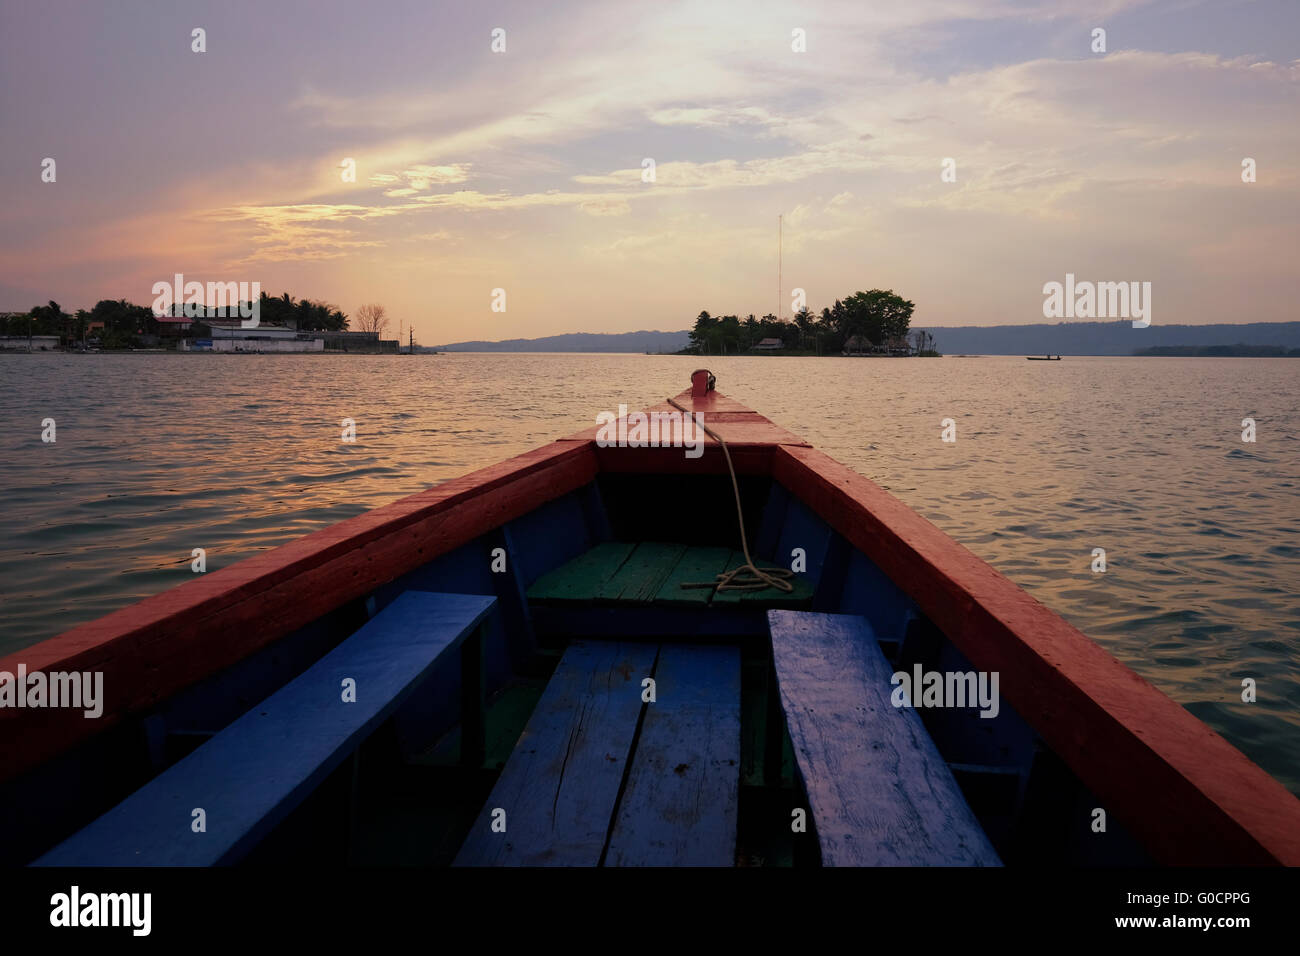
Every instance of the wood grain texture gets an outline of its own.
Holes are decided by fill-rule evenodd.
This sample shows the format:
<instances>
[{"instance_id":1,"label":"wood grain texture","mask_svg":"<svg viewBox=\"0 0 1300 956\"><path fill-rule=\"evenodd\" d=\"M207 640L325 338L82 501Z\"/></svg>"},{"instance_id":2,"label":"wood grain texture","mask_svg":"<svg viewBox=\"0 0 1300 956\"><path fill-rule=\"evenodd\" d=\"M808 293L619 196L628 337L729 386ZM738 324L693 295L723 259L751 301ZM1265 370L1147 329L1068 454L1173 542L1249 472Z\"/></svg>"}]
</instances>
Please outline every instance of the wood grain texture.
<instances>
[{"instance_id":1,"label":"wood grain texture","mask_svg":"<svg viewBox=\"0 0 1300 956\"><path fill-rule=\"evenodd\" d=\"M1178 865L1281 864L1300 867L1300 800L1232 745L1073 626L880 487L815 449L782 446L775 455L773 476L868 557L931 619L978 669L1000 672L1000 694L1161 863Z\"/></svg>"},{"instance_id":2,"label":"wood grain texture","mask_svg":"<svg viewBox=\"0 0 1300 956\"><path fill-rule=\"evenodd\" d=\"M656 670L656 701L648 704L605 860L607 866L733 866L735 862L740 764L741 655L738 646L663 645Z\"/></svg>"},{"instance_id":3,"label":"wood grain texture","mask_svg":"<svg viewBox=\"0 0 1300 956\"><path fill-rule=\"evenodd\" d=\"M642 707L641 680L653 675L657 644L572 643L564 654L454 863L458 866L525 865L596 866L602 856ZM498 807L506 812L506 832L492 832L493 813Z\"/></svg>"},{"instance_id":4,"label":"wood grain texture","mask_svg":"<svg viewBox=\"0 0 1300 956\"><path fill-rule=\"evenodd\" d=\"M671 570L656 594L654 604L669 606L703 607L709 604L713 594L712 588L682 588L682 583L701 583L714 581L717 575L727 568L733 554L731 549L722 547L693 546L686 551Z\"/></svg>"},{"instance_id":5,"label":"wood grain texture","mask_svg":"<svg viewBox=\"0 0 1300 956\"><path fill-rule=\"evenodd\" d=\"M791 579L795 589L789 593L777 589L716 591L710 588L682 588L683 583L714 582L718 575L745 562L742 552L725 548L656 542L625 543L611 542L602 544L544 575L528 590L528 599L542 603L648 604L699 607L714 603L730 606L808 608L814 595L814 582L803 574ZM759 560L759 568L774 568L778 565Z\"/></svg>"},{"instance_id":6,"label":"wood grain texture","mask_svg":"<svg viewBox=\"0 0 1300 956\"><path fill-rule=\"evenodd\" d=\"M15 672L20 661L31 671L100 671L104 673L104 713L92 721L69 709L0 708L0 783L9 779L146 709L402 574L593 480L598 468L591 445L554 443L400 500L195 579L0 659L0 670Z\"/></svg>"},{"instance_id":7,"label":"wood grain texture","mask_svg":"<svg viewBox=\"0 0 1300 956\"><path fill-rule=\"evenodd\" d=\"M980 669L1001 671L1003 695L1084 782L1163 863L1300 863L1300 801L1217 734L1041 604L879 487L738 403L714 391L694 400L687 391L675 397L686 407L702 411L727 438L739 474L771 475L874 562ZM99 670L105 674L106 713L94 722L66 709L0 710L0 782L8 780L169 697L396 577L592 480L597 472L727 474L721 450L710 440L701 459L686 459L680 449L595 449L591 429L341 523L143 601L0 660L0 670Z\"/></svg>"},{"instance_id":8,"label":"wood grain texture","mask_svg":"<svg viewBox=\"0 0 1300 956\"><path fill-rule=\"evenodd\" d=\"M867 621L861 617L775 610L769 612L775 670L800 777L807 793L824 866L995 866L1001 863L914 709L892 706L891 668L880 651Z\"/></svg>"},{"instance_id":9,"label":"wood grain texture","mask_svg":"<svg viewBox=\"0 0 1300 956\"><path fill-rule=\"evenodd\" d=\"M236 862L291 812L376 727L394 711L443 654L459 646L487 615L497 599L483 596L406 592L316 664L103 816L36 861L39 866L208 866ZM197 807L206 811L206 832L193 833L191 813ZM356 702L342 701L342 682L346 677L356 681Z\"/></svg>"},{"instance_id":10,"label":"wood grain texture","mask_svg":"<svg viewBox=\"0 0 1300 956\"><path fill-rule=\"evenodd\" d=\"M776 448L783 445L808 447L804 440L736 401L714 391L697 398L687 390L675 396L675 400L687 410L701 412L705 422L726 440L736 472L743 475L766 475L771 473L773 456ZM704 435L702 457L687 459L682 448L597 447L595 451L601 471L615 473L728 474L727 464L717 441ZM565 441L594 443L599 428L593 427L567 437ZM648 407L644 411L675 411L667 402Z\"/></svg>"},{"instance_id":11,"label":"wood grain texture","mask_svg":"<svg viewBox=\"0 0 1300 956\"><path fill-rule=\"evenodd\" d=\"M642 542L637 544L628 558L600 588L595 599L604 602L633 603L647 603L653 600L672 571L686 551L688 546L682 544L651 542Z\"/></svg>"},{"instance_id":12,"label":"wood grain texture","mask_svg":"<svg viewBox=\"0 0 1300 956\"><path fill-rule=\"evenodd\" d=\"M815 585L806 575L797 574L789 579L794 589L790 592L771 587L753 590L730 590L716 591L713 596L712 603L719 606L769 607L799 609L811 606ZM728 566L729 570L744 563L744 552L735 551ZM781 566L765 560L755 559L755 563L759 569L775 569Z\"/></svg>"},{"instance_id":13,"label":"wood grain texture","mask_svg":"<svg viewBox=\"0 0 1300 956\"><path fill-rule=\"evenodd\" d=\"M627 542L604 542L541 576L527 591L529 601L549 602L570 601L591 601L598 595L605 584L623 565L631 555L635 545Z\"/></svg>"}]
</instances>

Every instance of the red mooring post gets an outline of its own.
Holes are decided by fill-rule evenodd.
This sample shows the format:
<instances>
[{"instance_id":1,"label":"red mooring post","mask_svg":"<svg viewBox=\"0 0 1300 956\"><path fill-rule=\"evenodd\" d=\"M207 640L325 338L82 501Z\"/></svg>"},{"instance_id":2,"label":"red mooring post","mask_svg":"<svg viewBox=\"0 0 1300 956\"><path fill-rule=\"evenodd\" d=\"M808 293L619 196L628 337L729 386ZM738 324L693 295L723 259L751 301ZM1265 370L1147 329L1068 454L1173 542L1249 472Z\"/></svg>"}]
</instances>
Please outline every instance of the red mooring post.
<instances>
[{"instance_id":1,"label":"red mooring post","mask_svg":"<svg viewBox=\"0 0 1300 956\"><path fill-rule=\"evenodd\" d=\"M706 369L700 369L692 373L691 380L691 393L693 398L704 397L713 386L713 374Z\"/></svg>"}]
</instances>

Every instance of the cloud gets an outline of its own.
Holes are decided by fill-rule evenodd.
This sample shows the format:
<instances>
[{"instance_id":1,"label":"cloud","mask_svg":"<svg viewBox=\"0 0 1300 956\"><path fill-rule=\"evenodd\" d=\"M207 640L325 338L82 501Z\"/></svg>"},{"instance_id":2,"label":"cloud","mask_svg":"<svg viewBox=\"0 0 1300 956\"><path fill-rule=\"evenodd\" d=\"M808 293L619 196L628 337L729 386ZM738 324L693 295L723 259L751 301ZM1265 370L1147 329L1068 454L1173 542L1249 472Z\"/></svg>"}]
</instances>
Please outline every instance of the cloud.
<instances>
[{"instance_id":1,"label":"cloud","mask_svg":"<svg viewBox=\"0 0 1300 956\"><path fill-rule=\"evenodd\" d=\"M766 110L759 107L748 106L744 107L671 107L652 110L648 115L649 121L659 126L684 126L700 128L741 126L772 127L781 125L781 121Z\"/></svg>"},{"instance_id":2,"label":"cloud","mask_svg":"<svg viewBox=\"0 0 1300 956\"><path fill-rule=\"evenodd\" d=\"M468 180L470 163L454 163L441 165L423 164L415 164L397 173L377 173L369 176L369 181L372 185L381 186L405 183L403 187L389 189L383 193L388 197L401 197L424 192L436 185L458 184Z\"/></svg>"},{"instance_id":3,"label":"cloud","mask_svg":"<svg viewBox=\"0 0 1300 956\"><path fill-rule=\"evenodd\" d=\"M620 199L601 198L601 199L590 200L579 203L579 209L591 216L622 216L630 212L630 207L626 200Z\"/></svg>"},{"instance_id":4,"label":"cloud","mask_svg":"<svg viewBox=\"0 0 1300 956\"><path fill-rule=\"evenodd\" d=\"M578 277L608 297L605 276L635 279L641 258L677 271L672 282L636 288L625 321L656 325L664 308L739 310L768 283L777 214L785 212L785 268L810 290L850 291L869 263L872 283L898 285L919 302L1002 318L1017 290L1065 257L1106 263L1118 250L1194 290L1211 274L1262 289L1285 287L1287 222L1266 217L1296 210L1300 174L1289 160L1300 151L1300 63L1253 56L1126 49L1095 57L1070 38L1144 4L1122 0L922 0L890 5L833 0L792 10L784 3L665 3L587 7L558 29L531 5L512 8L508 56L452 42L435 63L399 63L364 80L270 64L259 102L274 129L249 131L250 148L187 167L128 149L119 163L150 188L122 197L100 182L103 202L59 205L66 190L14 195L1 231L6 271L84 285L136 258L162 270L172 259L253 266L324 260L325 269L292 273L326 285L341 302L353 286L361 302L382 261L385 282L423 302L430 251L453 273L445 295L482 307L481 279L505 273L533 286L535 302L559 302L552 286ZM1262 17L1231 31L1231 51L1262 47L1280 27ZM229 87L199 80L186 93L197 106L229 104ZM571 309L528 315L530 335L571 320ZM1260 316L1289 317L1287 295L1251 301ZM357 41L394 42L377 22L352 21ZM1248 187L1238 177L1242 156L1258 159L1261 179ZM340 183L338 160L354 157L361 183ZM790 52L791 26L807 29L809 53ZM124 114L119 123L142 144L152 133ZM14 138L38 143L45 131L32 120ZM1149 4L1159 16L1183 16L1185 3ZM656 183L641 182L643 155L657 159ZM940 162L955 158L957 182L940 181ZM1135 32L1111 29L1112 47L1134 42ZM968 301L945 303L945 290L965 285ZM1189 319L1214 318L1189 294ZM454 21L449 35L468 36L477 28ZM343 280L350 257L367 264ZM1196 15L1233 18L1206 5Z\"/></svg>"},{"instance_id":5,"label":"cloud","mask_svg":"<svg viewBox=\"0 0 1300 956\"><path fill-rule=\"evenodd\" d=\"M469 163L457 163L448 165L438 165L420 164L405 170L401 173L410 186L418 190L425 190L435 185L464 183L468 178Z\"/></svg>"},{"instance_id":6,"label":"cloud","mask_svg":"<svg viewBox=\"0 0 1300 956\"><path fill-rule=\"evenodd\" d=\"M353 204L290 204L278 206L245 205L211 211L201 216L202 220L226 224L241 224L250 236L244 253L229 260L232 267L254 264L260 261L276 262L338 259L365 249L378 248L387 244L384 238L363 236L356 227L361 223L397 214L399 210L388 208L375 208Z\"/></svg>"}]
</instances>

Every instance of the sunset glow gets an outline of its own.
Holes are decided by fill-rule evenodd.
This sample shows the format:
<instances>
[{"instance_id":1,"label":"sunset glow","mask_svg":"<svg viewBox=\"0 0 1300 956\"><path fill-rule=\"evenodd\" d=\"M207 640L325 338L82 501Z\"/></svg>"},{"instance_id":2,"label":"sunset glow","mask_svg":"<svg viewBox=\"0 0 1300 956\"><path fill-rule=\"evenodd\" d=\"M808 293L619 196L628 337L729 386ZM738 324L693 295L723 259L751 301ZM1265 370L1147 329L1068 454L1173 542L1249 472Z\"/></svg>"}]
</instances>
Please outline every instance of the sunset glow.
<instances>
[{"instance_id":1,"label":"sunset glow","mask_svg":"<svg viewBox=\"0 0 1300 956\"><path fill-rule=\"evenodd\" d=\"M1103 1L1085 3L948 1L882 5L741 3L394 5L378 15L365 4L9 4L2 16L5 210L0 215L0 309L23 310L52 298L75 310L109 297L148 303L151 284L179 272L201 279L260 281L262 289L331 301L350 314L363 302L380 301L424 343L541 336L562 332L687 328L697 311L790 314L789 288L803 287L814 313L848 289L899 288L915 301L918 326L1042 322L1042 285L1067 273L1152 282L1160 321L1192 323L1294 320L1300 99L1294 4ZM776 216L784 214L784 302L776 284ZM489 310L493 288L509 290L508 312ZM57 183L41 182L42 158L58 160ZM206 53L190 50L193 27L206 29ZM1107 53L1090 50L1095 27L1107 30ZM1257 161L1258 181L1242 183L1245 157ZM943 159L955 160L956 182L940 181ZM493 28L506 30L505 52L491 51ZM807 53L792 51L794 29L805 31ZM340 176L346 159L355 160L355 183ZM655 160L655 182L642 181L646 158Z\"/></svg>"}]
</instances>

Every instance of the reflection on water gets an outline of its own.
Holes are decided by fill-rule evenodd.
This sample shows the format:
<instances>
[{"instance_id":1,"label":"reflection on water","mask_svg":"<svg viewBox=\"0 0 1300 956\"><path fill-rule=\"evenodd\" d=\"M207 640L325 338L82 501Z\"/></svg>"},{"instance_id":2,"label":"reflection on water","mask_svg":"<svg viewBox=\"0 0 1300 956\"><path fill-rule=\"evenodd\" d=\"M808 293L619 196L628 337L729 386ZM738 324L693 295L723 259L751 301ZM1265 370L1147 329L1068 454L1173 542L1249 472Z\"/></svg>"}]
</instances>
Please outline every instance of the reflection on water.
<instances>
[{"instance_id":1,"label":"reflection on water","mask_svg":"<svg viewBox=\"0 0 1300 956\"><path fill-rule=\"evenodd\" d=\"M190 579L191 549L205 547L209 570L592 424L598 411L654 403L685 388L691 369L707 363L721 389L882 485L1060 613L1221 732L1294 790L1300 791L1300 587L1295 569L1300 553L1300 363L1292 360L1068 358L1057 364L1007 357L929 360L447 354L435 356L12 356L0 358L3 470L0 474L0 654ZM1240 702L1241 678L1258 680L1258 703ZM957 443L940 442L940 419L957 422ZM41 420L57 420L57 443L40 442ZM1245 416L1258 420L1258 442L1240 441ZM1092 548L1106 549L1107 573L1091 573ZM340 442L342 418L356 420L357 443Z\"/></svg>"}]
</instances>

